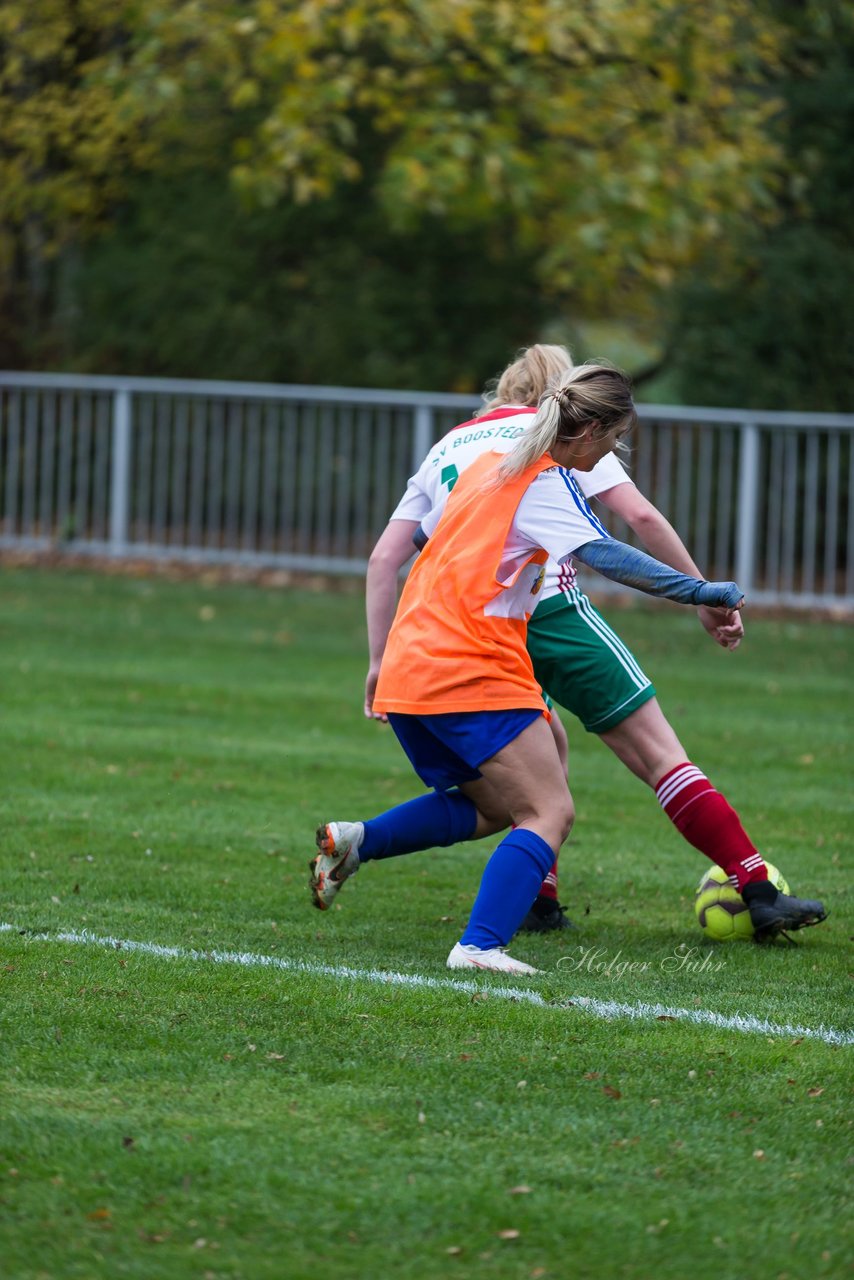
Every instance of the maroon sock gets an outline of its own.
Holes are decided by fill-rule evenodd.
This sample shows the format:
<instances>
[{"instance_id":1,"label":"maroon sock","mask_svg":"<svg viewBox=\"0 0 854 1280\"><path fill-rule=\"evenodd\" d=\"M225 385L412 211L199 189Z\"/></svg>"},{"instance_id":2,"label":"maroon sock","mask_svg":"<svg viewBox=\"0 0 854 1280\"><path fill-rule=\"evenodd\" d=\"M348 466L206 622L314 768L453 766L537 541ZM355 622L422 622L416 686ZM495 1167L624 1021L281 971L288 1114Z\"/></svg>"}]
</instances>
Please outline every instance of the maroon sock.
<instances>
[{"instance_id":1,"label":"maroon sock","mask_svg":"<svg viewBox=\"0 0 854 1280\"><path fill-rule=\"evenodd\" d=\"M558 869L558 864L556 859L549 872L543 881L538 891L538 898L547 898L556 902L558 899L558 883L557 879Z\"/></svg>"},{"instance_id":2,"label":"maroon sock","mask_svg":"<svg viewBox=\"0 0 854 1280\"><path fill-rule=\"evenodd\" d=\"M685 839L727 872L740 892L746 883L768 879L765 863L745 832L737 814L723 795L713 788L708 779L695 765L686 761L664 775L655 787L656 795L664 811Z\"/></svg>"}]
</instances>

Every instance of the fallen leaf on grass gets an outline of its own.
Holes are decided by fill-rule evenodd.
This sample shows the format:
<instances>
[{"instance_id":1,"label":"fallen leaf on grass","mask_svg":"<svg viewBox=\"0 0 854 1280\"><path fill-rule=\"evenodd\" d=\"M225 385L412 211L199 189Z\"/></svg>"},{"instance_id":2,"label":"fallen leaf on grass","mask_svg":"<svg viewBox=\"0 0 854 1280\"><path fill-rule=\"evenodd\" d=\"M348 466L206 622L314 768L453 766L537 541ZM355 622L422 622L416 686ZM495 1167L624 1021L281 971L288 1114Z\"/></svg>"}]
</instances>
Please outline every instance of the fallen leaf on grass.
<instances>
[{"instance_id":1,"label":"fallen leaf on grass","mask_svg":"<svg viewBox=\"0 0 854 1280\"><path fill-rule=\"evenodd\" d=\"M164 1233L150 1233L141 1228L136 1232L139 1238L143 1243L160 1244L165 1242L170 1234L168 1231Z\"/></svg>"},{"instance_id":2,"label":"fallen leaf on grass","mask_svg":"<svg viewBox=\"0 0 854 1280\"><path fill-rule=\"evenodd\" d=\"M824 1091L823 1087L814 1087L807 1090L807 1095L810 1097L816 1097L821 1096Z\"/></svg>"},{"instance_id":3,"label":"fallen leaf on grass","mask_svg":"<svg viewBox=\"0 0 854 1280\"><path fill-rule=\"evenodd\" d=\"M92 1221L107 1221L111 1219L111 1210L106 1207L100 1207L87 1214L87 1218Z\"/></svg>"},{"instance_id":4,"label":"fallen leaf on grass","mask_svg":"<svg viewBox=\"0 0 854 1280\"><path fill-rule=\"evenodd\" d=\"M613 1099L617 1100L621 1098L622 1096L621 1092L617 1089L609 1085L605 1085L602 1090L603 1094Z\"/></svg>"},{"instance_id":5,"label":"fallen leaf on grass","mask_svg":"<svg viewBox=\"0 0 854 1280\"><path fill-rule=\"evenodd\" d=\"M512 1187L508 1190L508 1194L513 1195L529 1194L531 1192L531 1188L526 1185L520 1185Z\"/></svg>"},{"instance_id":6,"label":"fallen leaf on grass","mask_svg":"<svg viewBox=\"0 0 854 1280\"><path fill-rule=\"evenodd\" d=\"M496 1233L498 1238L506 1240L514 1240L519 1238L521 1233L516 1229L505 1229Z\"/></svg>"}]
</instances>

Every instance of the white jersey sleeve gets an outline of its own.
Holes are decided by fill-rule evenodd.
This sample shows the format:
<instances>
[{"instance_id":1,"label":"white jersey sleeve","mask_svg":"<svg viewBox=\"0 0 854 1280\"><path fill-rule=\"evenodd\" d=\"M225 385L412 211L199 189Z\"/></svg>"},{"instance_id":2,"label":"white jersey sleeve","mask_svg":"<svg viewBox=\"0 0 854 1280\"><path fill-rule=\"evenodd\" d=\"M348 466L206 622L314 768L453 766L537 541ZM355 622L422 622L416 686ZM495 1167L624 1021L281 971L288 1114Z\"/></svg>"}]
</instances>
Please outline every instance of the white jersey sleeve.
<instances>
[{"instance_id":1,"label":"white jersey sleeve","mask_svg":"<svg viewBox=\"0 0 854 1280\"><path fill-rule=\"evenodd\" d=\"M605 491L622 484L633 482L627 473L614 452L606 454L589 472L579 471L572 472L583 495L587 498L592 498Z\"/></svg>"},{"instance_id":2,"label":"white jersey sleeve","mask_svg":"<svg viewBox=\"0 0 854 1280\"><path fill-rule=\"evenodd\" d=\"M431 509L422 519L420 523L422 532L425 537L429 539L433 534L441 516L444 510L444 502Z\"/></svg>"},{"instance_id":3,"label":"white jersey sleeve","mask_svg":"<svg viewBox=\"0 0 854 1280\"><path fill-rule=\"evenodd\" d=\"M431 479L431 473L428 466L432 455L432 450L417 472L409 479L405 493L391 515L389 520L408 520L421 521L431 510L434 500L429 491L429 483Z\"/></svg>"},{"instance_id":4,"label":"white jersey sleeve","mask_svg":"<svg viewBox=\"0 0 854 1280\"><path fill-rule=\"evenodd\" d=\"M507 588L487 611L513 617L525 617L531 612L531 595L538 597L537 603L559 593L575 589L575 571L569 560L575 549L592 541L609 537L608 532L591 510L571 472L564 468L554 467L537 475L520 500L505 545L497 577ZM527 564L532 550L544 549L550 558L544 566Z\"/></svg>"},{"instance_id":5,"label":"white jersey sleeve","mask_svg":"<svg viewBox=\"0 0 854 1280\"><path fill-rule=\"evenodd\" d=\"M555 467L538 475L523 495L515 516L510 540L520 539L523 545L540 547L546 550L550 558L559 563L567 559L576 548L591 541L609 537L609 532L592 511L580 489L573 472L565 468Z\"/></svg>"}]
</instances>

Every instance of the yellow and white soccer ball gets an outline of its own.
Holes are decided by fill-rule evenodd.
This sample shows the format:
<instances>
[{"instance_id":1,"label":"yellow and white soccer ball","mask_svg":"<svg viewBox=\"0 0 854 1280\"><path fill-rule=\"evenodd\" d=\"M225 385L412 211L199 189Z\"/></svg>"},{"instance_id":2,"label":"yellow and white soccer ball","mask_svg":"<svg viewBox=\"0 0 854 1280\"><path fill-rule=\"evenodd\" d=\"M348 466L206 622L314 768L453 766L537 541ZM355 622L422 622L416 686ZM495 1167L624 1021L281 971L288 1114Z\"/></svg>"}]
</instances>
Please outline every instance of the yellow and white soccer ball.
<instances>
[{"instance_id":1,"label":"yellow and white soccer ball","mask_svg":"<svg viewBox=\"0 0 854 1280\"><path fill-rule=\"evenodd\" d=\"M706 937L716 941L749 940L753 937L754 931L747 905L724 870L714 865L702 877L696 891L694 906L695 915ZM790 892L788 884L778 869L766 861L768 877L778 890L786 894Z\"/></svg>"}]
</instances>

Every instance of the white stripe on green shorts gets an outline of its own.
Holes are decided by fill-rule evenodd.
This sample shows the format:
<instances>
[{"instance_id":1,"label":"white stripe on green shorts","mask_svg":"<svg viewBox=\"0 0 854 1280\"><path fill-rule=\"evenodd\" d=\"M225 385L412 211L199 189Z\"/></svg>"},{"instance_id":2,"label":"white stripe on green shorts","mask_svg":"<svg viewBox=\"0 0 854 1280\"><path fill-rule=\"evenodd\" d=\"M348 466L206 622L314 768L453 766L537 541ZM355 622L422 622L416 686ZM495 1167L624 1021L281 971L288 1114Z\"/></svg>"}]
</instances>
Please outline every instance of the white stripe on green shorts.
<instances>
[{"instance_id":1,"label":"white stripe on green shorts","mask_svg":"<svg viewBox=\"0 0 854 1280\"><path fill-rule=\"evenodd\" d=\"M579 591L573 600L579 616L604 642L613 652L622 666L639 689L645 689L650 685L650 681L644 674L631 653L599 614L593 608L586 596Z\"/></svg>"}]
</instances>

